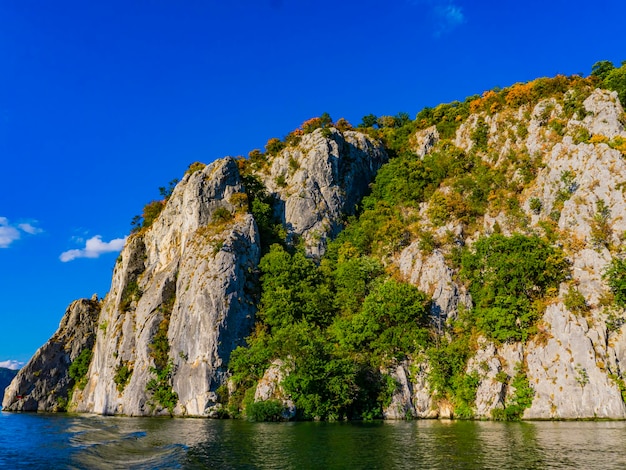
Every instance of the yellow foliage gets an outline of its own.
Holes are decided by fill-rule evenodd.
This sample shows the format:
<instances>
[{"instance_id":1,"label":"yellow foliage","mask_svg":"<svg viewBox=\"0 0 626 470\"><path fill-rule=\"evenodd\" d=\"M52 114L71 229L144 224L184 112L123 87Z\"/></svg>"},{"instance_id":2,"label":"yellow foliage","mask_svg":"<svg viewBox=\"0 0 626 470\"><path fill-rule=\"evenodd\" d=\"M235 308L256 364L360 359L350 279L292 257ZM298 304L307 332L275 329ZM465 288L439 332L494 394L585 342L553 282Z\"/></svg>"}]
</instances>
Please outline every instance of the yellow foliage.
<instances>
[{"instance_id":1,"label":"yellow foliage","mask_svg":"<svg viewBox=\"0 0 626 470\"><path fill-rule=\"evenodd\" d=\"M605 136L600 134L595 134L589 139L589 143L597 144L598 143L607 143L609 139Z\"/></svg>"},{"instance_id":2,"label":"yellow foliage","mask_svg":"<svg viewBox=\"0 0 626 470\"><path fill-rule=\"evenodd\" d=\"M494 113L498 111L501 107L500 94L492 90L484 92L481 98L476 99L470 102L470 112L475 113L481 111L486 111L490 113Z\"/></svg>"},{"instance_id":3,"label":"yellow foliage","mask_svg":"<svg viewBox=\"0 0 626 470\"><path fill-rule=\"evenodd\" d=\"M230 203L234 205L237 210L241 210L248 211L248 195L244 192L240 193L234 193L230 198Z\"/></svg>"},{"instance_id":4,"label":"yellow foliage","mask_svg":"<svg viewBox=\"0 0 626 470\"><path fill-rule=\"evenodd\" d=\"M479 111L481 109L483 101L481 97L470 102L470 111L471 113L475 113Z\"/></svg>"},{"instance_id":5,"label":"yellow foliage","mask_svg":"<svg viewBox=\"0 0 626 470\"><path fill-rule=\"evenodd\" d=\"M395 126L396 120L393 116L382 116L378 118L378 122L379 126L387 128L387 127L392 128Z\"/></svg>"},{"instance_id":6,"label":"yellow foliage","mask_svg":"<svg viewBox=\"0 0 626 470\"><path fill-rule=\"evenodd\" d=\"M359 252L357 248L350 242L346 242L339 248L338 253L338 262L344 262L350 259L355 258L359 256Z\"/></svg>"},{"instance_id":7,"label":"yellow foliage","mask_svg":"<svg viewBox=\"0 0 626 470\"><path fill-rule=\"evenodd\" d=\"M533 87L532 83L517 83L510 87L505 99L507 105L517 107L527 103L531 102L534 96L533 93Z\"/></svg>"}]
</instances>

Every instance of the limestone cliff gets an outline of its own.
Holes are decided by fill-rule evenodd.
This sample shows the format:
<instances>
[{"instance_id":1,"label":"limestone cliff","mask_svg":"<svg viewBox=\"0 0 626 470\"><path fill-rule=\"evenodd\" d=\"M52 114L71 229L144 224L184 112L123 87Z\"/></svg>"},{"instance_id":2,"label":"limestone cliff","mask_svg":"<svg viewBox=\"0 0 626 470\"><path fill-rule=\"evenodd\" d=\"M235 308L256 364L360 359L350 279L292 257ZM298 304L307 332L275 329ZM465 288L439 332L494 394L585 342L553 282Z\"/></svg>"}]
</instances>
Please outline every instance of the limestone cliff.
<instances>
[{"instance_id":1,"label":"limestone cliff","mask_svg":"<svg viewBox=\"0 0 626 470\"><path fill-rule=\"evenodd\" d=\"M319 258L324 254L327 240L337 235L342 229L342 219L347 215L354 214L357 204L366 193L379 168L389 159L383 146L366 135L355 131L341 132L333 128L317 130L304 136L297 147L284 149L271 163L267 171L260 174L263 181L269 192L274 195L279 202L276 211L278 217L286 227L289 237L300 236L304 242L308 253L314 257Z\"/></svg>"},{"instance_id":2,"label":"limestone cliff","mask_svg":"<svg viewBox=\"0 0 626 470\"><path fill-rule=\"evenodd\" d=\"M260 243L257 225L249 212L246 191L235 159L227 157L201 169L195 165L175 187L155 221L130 236L115 266L110 290L102 302L100 315L80 325L64 326L25 367L5 396L5 408L15 410L51 410L57 407L59 397L66 397L74 384L67 376L67 369L75 358L78 346L65 344L65 337L71 335L81 348L94 348L85 384L74 388L69 408L81 412L105 414L145 415L167 413L186 416L211 416L219 412L217 389L226 383L229 355L251 332L254 324ZM315 255L323 252L325 240L338 234L343 216L351 213L368 188L368 184L387 157L381 146L362 134L350 131L344 134L332 129L326 137L319 132L305 136L299 146L286 149L272 161L270 172L258 175L268 180L268 189L275 193L277 216L282 219L290 233L302 236ZM281 188L271 182L275 175L285 174L287 184ZM73 353L61 355L61 351L69 347Z\"/></svg>"},{"instance_id":3,"label":"limestone cliff","mask_svg":"<svg viewBox=\"0 0 626 470\"><path fill-rule=\"evenodd\" d=\"M75 380L70 376L69 369L71 364L85 351L90 351L94 344L97 318L100 312L100 304L95 298L91 300L77 300L70 305L64 315L57 331L46 344L40 348L26 366L21 369L6 390L2 404L3 411L56 411L65 407L67 403L68 395L75 384Z\"/></svg>"},{"instance_id":4,"label":"limestone cliff","mask_svg":"<svg viewBox=\"0 0 626 470\"><path fill-rule=\"evenodd\" d=\"M254 320L253 292L254 271L259 259L258 234L253 218L239 208L236 201L244 192L235 160L224 159L185 176L174 190L161 214L150 227L132 235L122 252L113 275L111 290L104 300L88 381L83 391L75 394L74 405L77 411L111 414L144 415L175 405L174 414L203 416L217 403L215 391L221 384L230 352L250 333ZM170 392L171 403L158 397L165 392ZM157 381L151 391L148 386L151 380Z\"/></svg>"},{"instance_id":5,"label":"limestone cliff","mask_svg":"<svg viewBox=\"0 0 626 470\"><path fill-rule=\"evenodd\" d=\"M338 394L345 394L325 411L329 419L378 413L389 419L451 417L551 419L626 418L626 312L614 300L603 275L613 260L622 260L626 227L626 129L626 116L616 93L594 88L592 80L556 78L483 95L462 109L435 110L441 122L408 123L388 116L363 132L330 126L303 132L274 152L263 153L258 166L228 157L204 167L193 165L174 189L153 222L130 235L114 269L110 291L102 301L77 301L70 306L58 331L19 373L5 392L3 406L9 410L55 410L66 406L80 412L137 415L222 416L228 395L254 402L278 400L284 404L283 420L297 415L297 397L290 396L289 385L299 393L311 382L329 380L331 387L315 389L305 404L311 407ZM536 236L562 252L565 268L555 284L532 300L537 319L521 339L490 337L475 324L460 325L475 308L470 282L461 275L462 256L491 234ZM256 332L263 347L275 342L253 358L251 377L240 378L246 389L237 391L227 368L232 353L253 332L260 301L259 266L263 242L249 199L262 194L274 202L270 209L282 230L286 252L300 246L320 270L297 286L313 290L310 319L297 316L259 325ZM362 309L370 293L388 281L416 287L428 296L425 333L406 344L395 319L370 305ZM350 214L365 219L350 241L330 253L337 259L323 264L330 241L341 232ZM84 350L93 354L85 378L76 384L69 371ZM389 186L384 192L375 184L363 214L357 209L378 173ZM469 329L461 350L443 351L458 329ZM403 163L394 175L380 169L393 167L390 154ZM329 299L329 293L341 293L348 309ZM391 345L378 342L384 321ZM312 374L292 381L300 366ZM363 316L365 311L382 317L379 323ZM344 271L332 272L332 264L342 262ZM401 326L411 329L421 318L415 318ZM299 362L297 354L304 350L308 362ZM285 336L270 339L274 327ZM449 361L442 370L435 357ZM357 400L371 400L357 411ZM354 298L344 288L353 282ZM402 200L393 185L402 185ZM262 188L245 187L253 181Z\"/></svg>"},{"instance_id":6,"label":"limestone cliff","mask_svg":"<svg viewBox=\"0 0 626 470\"><path fill-rule=\"evenodd\" d=\"M486 125L490 163L503 167L512 154L525 154L535 159L538 171L531 185L522 186L520 173L511 174L511 178L520 178L523 213L490 212L484 216L477 232L459 237L466 228L451 221L444 229L455 231L457 243L470 244L479 236L492 233L496 228L504 233L540 233L547 224L555 223L572 269L568 282L562 284L559 293L544 310L539 335L527 343L496 344L483 338L467 365L467 374L476 373L479 379L474 406L475 417L491 418L495 410L504 408L513 402L516 391L510 381L516 374L516 367L523 367L533 393L532 404L522 415L527 419L626 418L623 390L624 365L626 344L621 311L616 311L606 305L607 287L602 276L611 258L621 256L626 217L626 198L622 190L626 175L626 164L622 153L606 144L613 138L626 138L623 109L615 93L595 89L584 101L582 114L568 119L559 103L553 99L543 100L530 109L526 107L489 114L473 114L456 132L455 145L468 152L476 143L476 128ZM417 242L402 251L397 258L398 267L406 279L432 295L435 311L454 319L459 305L471 306L471 299L458 282L438 250L424 254ZM427 380L408 371L421 369L411 364L399 364L393 372L399 387L385 413L388 418L446 416L450 415L450 403L431 399L427 412L419 411L424 395L430 396L430 387ZM572 286L584 297L584 306L578 311L569 310L564 304ZM605 221L605 239L599 240L598 223ZM430 205L425 205L421 212L425 224L429 225L428 215ZM421 132L416 140L419 145L430 134ZM599 216L599 208L606 208Z\"/></svg>"}]
</instances>

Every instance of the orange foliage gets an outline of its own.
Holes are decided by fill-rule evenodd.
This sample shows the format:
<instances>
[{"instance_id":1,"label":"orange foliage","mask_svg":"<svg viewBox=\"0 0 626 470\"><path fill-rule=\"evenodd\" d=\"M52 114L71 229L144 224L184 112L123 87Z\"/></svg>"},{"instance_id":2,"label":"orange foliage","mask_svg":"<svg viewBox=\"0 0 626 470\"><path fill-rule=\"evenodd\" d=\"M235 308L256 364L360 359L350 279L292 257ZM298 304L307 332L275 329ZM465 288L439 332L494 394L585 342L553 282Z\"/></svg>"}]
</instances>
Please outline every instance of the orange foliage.
<instances>
[{"instance_id":1,"label":"orange foliage","mask_svg":"<svg viewBox=\"0 0 626 470\"><path fill-rule=\"evenodd\" d=\"M493 90L489 90L484 92L481 98L479 98L470 102L470 112L475 113L481 111L487 111L490 113L494 113L500 109L500 95Z\"/></svg>"},{"instance_id":2,"label":"orange foliage","mask_svg":"<svg viewBox=\"0 0 626 470\"><path fill-rule=\"evenodd\" d=\"M470 111L472 114L478 112L483 109L484 101L482 98L478 98L470 102Z\"/></svg>"},{"instance_id":3,"label":"orange foliage","mask_svg":"<svg viewBox=\"0 0 626 470\"><path fill-rule=\"evenodd\" d=\"M236 161L238 168L240 172L244 171L247 163L247 160L244 159L243 156L238 156L237 158L236 156Z\"/></svg>"},{"instance_id":4,"label":"orange foliage","mask_svg":"<svg viewBox=\"0 0 626 470\"><path fill-rule=\"evenodd\" d=\"M534 97L533 86L532 82L530 83L517 83L510 87L508 92L505 98L507 105L517 107L527 103L530 103Z\"/></svg>"},{"instance_id":5,"label":"orange foliage","mask_svg":"<svg viewBox=\"0 0 626 470\"><path fill-rule=\"evenodd\" d=\"M322 122L321 118L317 117L314 117L302 123L300 127L300 129L305 133L309 133L317 129L322 127Z\"/></svg>"},{"instance_id":6,"label":"orange foliage","mask_svg":"<svg viewBox=\"0 0 626 470\"><path fill-rule=\"evenodd\" d=\"M335 124L335 126L338 130L342 131L349 130L353 128L351 124L344 118L339 118Z\"/></svg>"}]
</instances>

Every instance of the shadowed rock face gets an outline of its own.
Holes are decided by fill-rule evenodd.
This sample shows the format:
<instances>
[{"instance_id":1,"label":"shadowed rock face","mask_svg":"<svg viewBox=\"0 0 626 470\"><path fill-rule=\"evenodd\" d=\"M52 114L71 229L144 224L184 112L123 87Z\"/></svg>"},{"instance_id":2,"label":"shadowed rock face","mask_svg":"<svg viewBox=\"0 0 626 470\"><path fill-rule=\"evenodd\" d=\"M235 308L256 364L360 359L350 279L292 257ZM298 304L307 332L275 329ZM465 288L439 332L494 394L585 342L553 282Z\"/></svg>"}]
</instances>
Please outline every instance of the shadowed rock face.
<instances>
[{"instance_id":1,"label":"shadowed rock face","mask_svg":"<svg viewBox=\"0 0 626 470\"><path fill-rule=\"evenodd\" d=\"M69 374L69 368L72 362L80 355L83 350L92 348L95 340L96 323L100 310L99 301L82 299L73 302L68 308L60 323L58 330L47 343L40 348L26 366L21 369L6 390L2 404L3 411L57 411L60 403L67 402L68 393L74 385L74 381Z\"/></svg>"},{"instance_id":2,"label":"shadowed rock face","mask_svg":"<svg viewBox=\"0 0 626 470\"><path fill-rule=\"evenodd\" d=\"M5 368L0 368L0 389L3 393L5 391L4 390L10 383L18 372L19 371Z\"/></svg>"}]
</instances>

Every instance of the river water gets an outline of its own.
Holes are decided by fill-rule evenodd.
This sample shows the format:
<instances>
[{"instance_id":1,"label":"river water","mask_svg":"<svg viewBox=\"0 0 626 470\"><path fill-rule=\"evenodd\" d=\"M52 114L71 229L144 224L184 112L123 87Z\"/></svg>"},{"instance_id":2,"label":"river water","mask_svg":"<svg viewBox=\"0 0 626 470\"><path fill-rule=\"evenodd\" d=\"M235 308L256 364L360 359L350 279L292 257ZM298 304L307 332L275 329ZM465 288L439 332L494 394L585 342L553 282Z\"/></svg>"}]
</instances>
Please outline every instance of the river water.
<instances>
[{"instance_id":1,"label":"river water","mask_svg":"<svg viewBox=\"0 0 626 470\"><path fill-rule=\"evenodd\" d=\"M150 469L154 468L191 469L344 469L536 469L557 468L580 469L626 469L626 422L524 422L510 423L455 421L417 421L357 423L331 423L309 422L287 423L253 423L231 420L135 418L55 414L20 414L0 412L0 468L15 469Z\"/></svg>"}]
</instances>

